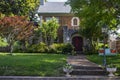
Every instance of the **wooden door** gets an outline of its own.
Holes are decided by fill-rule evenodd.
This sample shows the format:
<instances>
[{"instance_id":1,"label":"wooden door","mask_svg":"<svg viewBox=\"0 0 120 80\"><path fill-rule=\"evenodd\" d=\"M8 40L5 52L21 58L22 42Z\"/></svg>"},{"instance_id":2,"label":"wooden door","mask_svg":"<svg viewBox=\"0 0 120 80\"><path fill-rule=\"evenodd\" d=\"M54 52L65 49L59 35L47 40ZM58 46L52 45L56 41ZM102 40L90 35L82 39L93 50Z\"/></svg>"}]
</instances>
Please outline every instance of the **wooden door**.
<instances>
[{"instance_id":1,"label":"wooden door","mask_svg":"<svg viewBox=\"0 0 120 80\"><path fill-rule=\"evenodd\" d=\"M74 37L73 36L72 43L74 47L74 50L77 51L83 51L83 38L78 36Z\"/></svg>"}]
</instances>

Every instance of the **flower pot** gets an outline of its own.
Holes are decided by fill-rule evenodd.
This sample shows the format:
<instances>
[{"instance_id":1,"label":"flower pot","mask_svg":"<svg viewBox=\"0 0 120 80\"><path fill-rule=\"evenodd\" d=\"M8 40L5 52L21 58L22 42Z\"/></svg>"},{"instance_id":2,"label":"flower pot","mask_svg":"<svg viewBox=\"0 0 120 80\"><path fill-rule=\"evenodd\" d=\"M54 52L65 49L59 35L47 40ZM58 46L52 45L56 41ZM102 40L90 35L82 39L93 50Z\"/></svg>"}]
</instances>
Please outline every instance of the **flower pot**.
<instances>
[{"instance_id":1,"label":"flower pot","mask_svg":"<svg viewBox=\"0 0 120 80\"><path fill-rule=\"evenodd\" d=\"M117 68L109 68L105 69L110 73L107 75L111 77L116 76L112 73L116 72Z\"/></svg>"},{"instance_id":2,"label":"flower pot","mask_svg":"<svg viewBox=\"0 0 120 80\"><path fill-rule=\"evenodd\" d=\"M70 73L74 70L72 69L63 68L63 70L66 74L66 77L70 77L71 76Z\"/></svg>"}]
</instances>

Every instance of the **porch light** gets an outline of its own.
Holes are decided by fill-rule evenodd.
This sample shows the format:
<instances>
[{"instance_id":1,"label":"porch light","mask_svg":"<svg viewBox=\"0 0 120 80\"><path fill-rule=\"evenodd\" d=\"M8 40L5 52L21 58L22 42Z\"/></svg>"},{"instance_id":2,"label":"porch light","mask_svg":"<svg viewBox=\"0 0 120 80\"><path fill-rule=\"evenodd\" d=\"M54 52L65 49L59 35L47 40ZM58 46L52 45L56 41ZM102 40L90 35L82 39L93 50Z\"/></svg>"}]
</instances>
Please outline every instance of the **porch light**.
<instances>
[{"instance_id":1,"label":"porch light","mask_svg":"<svg viewBox=\"0 0 120 80\"><path fill-rule=\"evenodd\" d=\"M39 17L38 13L31 12L29 13L30 21L34 22L34 25L37 26L38 26L40 21L40 17Z\"/></svg>"},{"instance_id":2,"label":"porch light","mask_svg":"<svg viewBox=\"0 0 120 80\"><path fill-rule=\"evenodd\" d=\"M35 22L39 22L40 20L40 18L38 14L36 13L34 17L35 18Z\"/></svg>"},{"instance_id":3,"label":"porch light","mask_svg":"<svg viewBox=\"0 0 120 80\"><path fill-rule=\"evenodd\" d=\"M71 38L67 37L67 41L71 40L69 39Z\"/></svg>"}]
</instances>

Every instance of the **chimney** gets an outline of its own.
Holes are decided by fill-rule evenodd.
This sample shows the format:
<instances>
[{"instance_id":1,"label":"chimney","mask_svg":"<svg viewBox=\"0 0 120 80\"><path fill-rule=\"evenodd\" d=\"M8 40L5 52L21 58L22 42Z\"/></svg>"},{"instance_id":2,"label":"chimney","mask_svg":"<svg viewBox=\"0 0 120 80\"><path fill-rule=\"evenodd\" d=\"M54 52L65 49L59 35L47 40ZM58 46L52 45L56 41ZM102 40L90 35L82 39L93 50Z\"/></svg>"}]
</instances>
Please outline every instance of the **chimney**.
<instances>
[{"instance_id":1,"label":"chimney","mask_svg":"<svg viewBox=\"0 0 120 80\"><path fill-rule=\"evenodd\" d=\"M44 5L45 4L45 0L40 0L40 5Z\"/></svg>"}]
</instances>

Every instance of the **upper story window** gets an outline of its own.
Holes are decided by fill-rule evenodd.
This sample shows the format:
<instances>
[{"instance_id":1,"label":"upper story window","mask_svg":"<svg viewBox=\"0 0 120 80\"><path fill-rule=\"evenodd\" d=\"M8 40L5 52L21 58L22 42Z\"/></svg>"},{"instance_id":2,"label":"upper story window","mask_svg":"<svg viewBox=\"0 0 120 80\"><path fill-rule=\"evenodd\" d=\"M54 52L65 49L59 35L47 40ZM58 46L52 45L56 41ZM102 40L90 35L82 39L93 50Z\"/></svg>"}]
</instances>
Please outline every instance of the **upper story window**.
<instances>
[{"instance_id":1,"label":"upper story window","mask_svg":"<svg viewBox=\"0 0 120 80\"><path fill-rule=\"evenodd\" d=\"M46 22L52 19L53 17L46 17L45 20ZM59 17L55 17L53 18L57 18L56 19L59 24Z\"/></svg>"},{"instance_id":2,"label":"upper story window","mask_svg":"<svg viewBox=\"0 0 120 80\"><path fill-rule=\"evenodd\" d=\"M77 20L76 17L73 21L73 25L77 25Z\"/></svg>"},{"instance_id":3,"label":"upper story window","mask_svg":"<svg viewBox=\"0 0 120 80\"><path fill-rule=\"evenodd\" d=\"M45 20L46 22L50 20L52 17L46 17Z\"/></svg>"},{"instance_id":4,"label":"upper story window","mask_svg":"<svg viewBox=\"0 0 120 80\"><path fill-rule=\"evenodd\" d=\"M79 26L79 18L77 17L73 17L71 21L72 22L71 25L74 26Z\"/></svg>"}]
</instances>

